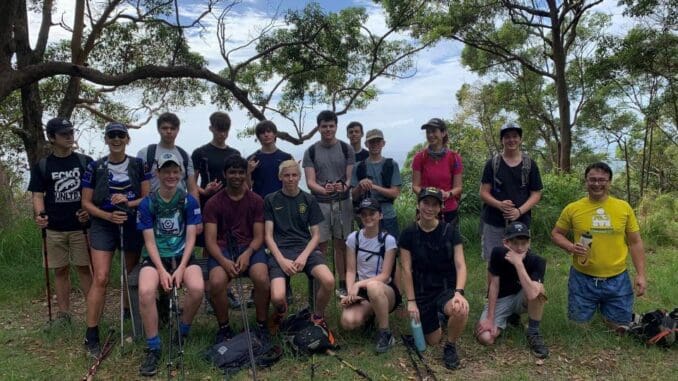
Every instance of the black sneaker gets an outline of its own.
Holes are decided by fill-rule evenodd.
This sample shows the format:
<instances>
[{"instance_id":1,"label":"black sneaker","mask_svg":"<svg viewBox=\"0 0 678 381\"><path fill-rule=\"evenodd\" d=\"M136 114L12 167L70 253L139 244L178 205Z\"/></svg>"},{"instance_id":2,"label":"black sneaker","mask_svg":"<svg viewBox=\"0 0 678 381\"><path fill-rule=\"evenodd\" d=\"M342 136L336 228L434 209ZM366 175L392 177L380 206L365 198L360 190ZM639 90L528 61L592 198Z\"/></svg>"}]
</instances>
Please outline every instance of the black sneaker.
<instances>
[{"instance_id":1,"label":"black sneaker","mask_svg":"<svg viewBox=\"0 0 678 381\"><path fill-rule=\"evenodd\" d=\"M447 342L444 347L443 357L443 361L447 369L454 370L458 369L460 365L460 361L457 352L455 344Z\"/></svg>"},{"instance_id":2,"label":"black sneaker","mask_svg":"<svg viewBox=\"0 0 678 381\"><path fill-rule=\"evenodd\" d=\"M99 341L97 340L87 341L89 340L85 339L84 344L85 347L87 352L88 357L95 359L99 358L101 354L101 349Z\"/></svg>"},{"instance_id":3,"label":"black sneaker","mask_svg":"<svg viewBox=\"0 0 678 381\"><path fill-rule=\"evenodd\" d=\"M547 347L544 342L544 340L540 333L535 334L527 334L527 341L532 353L536 358L541 359L547 358L549 354L549 351Z\"/></svg>"},{"instance_id":4,"label":"black sneaker","mask_svg":"<svg viewBox=\"0 0 678 381\"><path fill-rule=\"evenodd\" d=\"M235 309L239 308L241 304L240 302L235 296L232 292L230 288L229 288L227 292L228 301L230 306L230 307Z\"/></svg>"},{"instance_id":5,"label":"black sneaker","mask_svg":"<svg viewBox=\"0 0 678 381\"><path fill-rule=\"evenodd\" d=\"M157 374L158 370L158 363L160 359L161 355L160 349L154 350L147 348L145 350L146 356L145 360L141 365L139 369L139 373L143 376L153 376Z\"/></svg>"},{"instance_id":6,"label":"black sneaker","mask_svg":"<svg viewBox=\"0 0 678 381\"><path fill-rule=\"evenodd\" d=\"M519 327L521 323L521 318L519 314L514 314L516 313L512 314L507 318L507 324L514 327Z\"/></svg>"},{"instance_id":7,"label":"black sneaker","mask_svg":"<svg viewBox=\"0 0 678 381\"><path fill-rule=\"evenodd\" d=\"M389 349L395 345L395 339L390 331L380 331L378 335L376 343L376 353L385 353L389 351Z\"/></svg>"},{"instance_id":8,"label":"black sneaker","mask_svg":"<svg viewBox=\"0 0 678 381\"><path fill-rule=\"evenodd\" d=\"M215 344L218 344L222 342L230 340L235 334L231 328L232 327L229 326L225 327L219 328L215 336Z\"/></svg>"}]
</instances>

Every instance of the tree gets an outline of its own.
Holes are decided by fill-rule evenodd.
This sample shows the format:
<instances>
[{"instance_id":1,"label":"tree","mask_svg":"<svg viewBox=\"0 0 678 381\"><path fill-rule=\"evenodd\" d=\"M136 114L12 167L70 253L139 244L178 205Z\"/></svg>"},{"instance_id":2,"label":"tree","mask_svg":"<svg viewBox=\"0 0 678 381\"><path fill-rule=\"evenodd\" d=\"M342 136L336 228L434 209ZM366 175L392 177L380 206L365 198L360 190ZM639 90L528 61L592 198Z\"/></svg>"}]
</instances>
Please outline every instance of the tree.
<instances>
[{"instance_id":1,"label":"tree","mask_svg":"<svg viewBox=\"0 0 678 381\"><path fill-rule=\"evenodd\" d=\"M201 10L198 16L188 22L180 13L176 0L144 0L131 4L122 0L111 0L105 3L76 0L73 23L62 21L56 25L52 20L55 11L53 1L45 0L33 10L29 1L7 0L0 4L0 75L0 101L20 90L21 120L6 126L21 139L31 164L44 153L46 145L42 129L44 107L53 107L59 116L72 118L80 110L96 121L118 120L139 126L160 108L189 106L204 101L200 96L205 86L210 86L215 101L227 108L237 104L257 120L266 119L266 112L277 112L291 122L296 130L294 135L284 133L279 137L298 144L311 137L315 130L305 134L302 126L294 122L293 113L303 112L305 104L326 103L340 114L354 107L363 107L377 96L374 80L381 77L396 78L408 74L413 64L411 56L428 45L415 45L393 38L394 33L412 14L405 12L391 16L392 27L379 36L365 27L366 13L360 9L346 9L336 13L326 13L313 3L303 10L289 12L282 24L274 20L256 38L242 46L229 47L227 21L238 2L207 0L193 7ZM218 73L206 68L206 60L190 50L186 36L186 30L206 30L203 21L209 15L217 18L220 44L226 68ZM36 10L43 17L35 46L29 44L28 12ZM70 32L69 40L48 45L50 29L60 26ZM230 54L256 43L256 53L235 63ZM116 100L121 94L137 96L142 107L135 110ZM62 90L63 95L47 102L41 87Z\"/></svg>"}]
</instances>

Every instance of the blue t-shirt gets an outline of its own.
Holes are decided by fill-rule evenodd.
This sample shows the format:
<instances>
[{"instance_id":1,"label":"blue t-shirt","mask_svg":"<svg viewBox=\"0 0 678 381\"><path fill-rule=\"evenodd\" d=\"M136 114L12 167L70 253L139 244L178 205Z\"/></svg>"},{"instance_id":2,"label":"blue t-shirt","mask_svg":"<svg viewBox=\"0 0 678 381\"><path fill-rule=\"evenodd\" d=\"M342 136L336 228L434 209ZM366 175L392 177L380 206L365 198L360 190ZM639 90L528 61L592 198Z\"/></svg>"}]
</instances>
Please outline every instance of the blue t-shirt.
<instances>
[{"instance_id":1,"label":"blue t-shirt","mask_svg":"<svg viewBox=\"0 0 678 381\"><path fill-rule=\"evenodd\" d=\"M364 161L366 166L366 176L371 179L377 185L383 186L382 175L383 168L386 158L381 158L383 159L376 163L370 161L369 159ZM380 203L384 219L389 219L396 218L396 212L393 204L393 200L386 197L373 189L368 196L376 198ZM402 183L400 172L397 162L393 161L393 172L390 180L391 186L401 187ZM356 163L353 168L351 184L354 186L358 186L360 180L358 180L357 174L360 163Z\"/></svg>"},{"instance_id":2,"label":"blue t-shirt","mask_svg":"<svg viewBox=\"0 0 678 381\"><path fill-rule=\"evenodd\" d=\"M266 153L258 150L247 158L248 161L255 158L259 163L256 169L252 172L251 177L253 183L252 190L263 198L267 195L276 191L282 188L282 183L279 179L278 173L280 164L286 160L294 158L288 153L278 149L271 153Z\"/></svg>"},{"instance_id":3,"label":"blue t-shirt","mask_svg":"<svg viewBox=\"0 0 678 381\"><path fill-rule=\"evenodd\" d=\"M111 202L111 196L114 194L125 194L130 201L138 199L141 195L137 194L130 181L128 173L128 165L137 165L133 162L131 157L127 156L123 161L119 163L107 162L109 192L109 196L98 207L104 211L110 212L115 210ZM97 179L95 174L98 161L92 161L88 166L82 179L83 188L95 189L97 181L106 181L103 179ZM144 172L141 177L141 181L150 180L152 175L144 165Z\"/></svg>"},{"instance_id":4,"label":"blue t-shirt","mask_svg":"<svg viewBox=\"0 0 678 381\"><path fill-rule=\"evenodd\" d=\"M169 202L164 201L157 193L148 196L143 199L138 208L137 215L137 229L142 231L149 229L154 229L155 242L161 257L173 257L183 255L186 241L186 225L199 225L202 221L199 204L195 198L189 194L177 191L173 197ZM186 198L183 213L179 208L179 197L184 193ZM148 257L148 252L145 246L142 251L142 257ZM152 198L157 199L152 207Z\"/></svg>"}]
</instances>

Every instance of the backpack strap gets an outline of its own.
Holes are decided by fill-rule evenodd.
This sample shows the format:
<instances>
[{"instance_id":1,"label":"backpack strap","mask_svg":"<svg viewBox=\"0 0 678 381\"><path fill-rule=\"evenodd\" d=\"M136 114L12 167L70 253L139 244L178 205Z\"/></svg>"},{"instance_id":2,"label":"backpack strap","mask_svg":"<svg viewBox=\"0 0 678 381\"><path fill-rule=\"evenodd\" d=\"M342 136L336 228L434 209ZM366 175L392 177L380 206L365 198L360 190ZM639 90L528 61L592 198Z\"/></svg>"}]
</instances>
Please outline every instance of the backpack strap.
<instances>
[{"instance_id":1,"label":"backpack strap","mask_svg":"<svg viewBox=\"0 0 678 381\"><path fill-rule=\"evenodd\" d=\"M349 157L349 149L348 144L341 140L339 140L340 145L345 159L348 163ZM314 167L315 167L315 148L318 143L314 143L316 144L311 145L308 150L309 154L309 157Z\"/></svg>"},{"instance_id":2,"label":"backpack strap","mask_svg":"<svg viewBox=\"0 0 678 381\"><path fill-rule=\"evenodd\" d=\"M110 194L109 186L108 165L108 161L107 157L103 157L98 160L94 162L94 169L92 173L92 183L94 184L93 197L92 201L95 205L100 206L103 202Z\"/></svg>"},{"instance_id":3,"label":"backpack strap","mask_svg":"<svg viewBox=\"0 0 678 381\"><path fill-rule=\"evenodd\" d=\"M184 180L188 181L188 175L189 157L187 152L182 148L178 146L175 146L178 150L181 156L183 161L184 171Z\"/></svg>"},{"instance_id":4,"label":"backpack strap","mask_svg":"<svg viewBox=\"0 0 678 381\"><path fill-rule=\"evenodd\" d=\"M47 184L49 180L47 176L46 163L47 159L48 158L44 157L40 159L38 163L38 167L41 177L43 181L43 185Z\"/></svg>"},{"instance_id":5,"label":"backpack strap","mask_svg":"<svg viewBox=\"0 0 678 381\"><path fill-rule=\"evenodd\" d=\"M358 182L359 182L367 177L366 168L366 164L364 160L359 162L358 162L356 170L356 175Z\"/></svg>"},{"instance_id":6,"label":"backpack strap","mask_svg":"<svg viewBox=\"0 0 678 381\"><path fill-rule=\"evenodd\" d=\"M150 144L147 149L146 160L147 166L148 164L148 168L152 168L155 163L155 157L157 148L157 144Z\"/></svg>"},{"instance_id":7,"label":"backpack strap","mask_svg":"<svg viewBox=\"0 0 678 381\"><path fill-rule=\"evenodd\" d=\"M381 176L382 178L382 186L388 189L391 185L391 181L394 170L394 168L393 159L389 158L386 158L382 168Z\"/></svg>"},{"instance_id":8,"label":"backpack strap","mask_svg":"<svg viewBox=\"0 0 678 381\"><path fill-rule=\"evenodd\" d=\"M501 158L500 154L496 153L492 158L492 164L493 184L493 188L495 189L503 183L498 179L497 175L500 163Z\"/></svg>"},{"instance_id":9,"label":"backpack strap","mask_svg":"<svg viewBox=\"0 0 678 381\"><path fill-rule=\"evenodd\" d=\"M522 188L526 188L528 184L529 180L529 177L531 169L532 160L528 155L527 153L522 152L522 163L521 182L521 186Z\"/></svg>"}]
</instances>

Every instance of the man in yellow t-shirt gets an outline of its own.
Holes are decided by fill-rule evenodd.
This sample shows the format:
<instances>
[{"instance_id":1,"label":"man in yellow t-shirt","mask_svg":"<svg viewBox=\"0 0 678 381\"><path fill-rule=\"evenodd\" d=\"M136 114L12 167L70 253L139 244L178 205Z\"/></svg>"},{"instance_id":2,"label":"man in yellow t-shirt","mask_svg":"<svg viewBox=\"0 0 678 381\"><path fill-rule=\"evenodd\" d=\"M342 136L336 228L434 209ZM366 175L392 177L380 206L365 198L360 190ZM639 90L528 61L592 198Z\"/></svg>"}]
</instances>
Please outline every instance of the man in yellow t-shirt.
<instances>
[{"instance_id":1,"label":"man in yellow t-shirt","mask_svg":"<svg viewBox=\"0 0 678 381\"><path fill-rule=\"evenodd\" d=\"M636 271L634 283L637 297L643 295L646 289L644 250L638 223L632 208L628 203L609 195L609 190L612 179L612 170L606 163L598 162L588 166L585 171L585 179L588 196L567 205L562 212L551 233L553 242L572 255L572 264L568 284L568 318L574 321L582 323L590 321L598 307L607 325L622 333L631 320L634 297L632 285L627 270L626 261L629 251ZM573 233L573 242L566 237L569 232Z\"/></svg>"}]
</instances>

